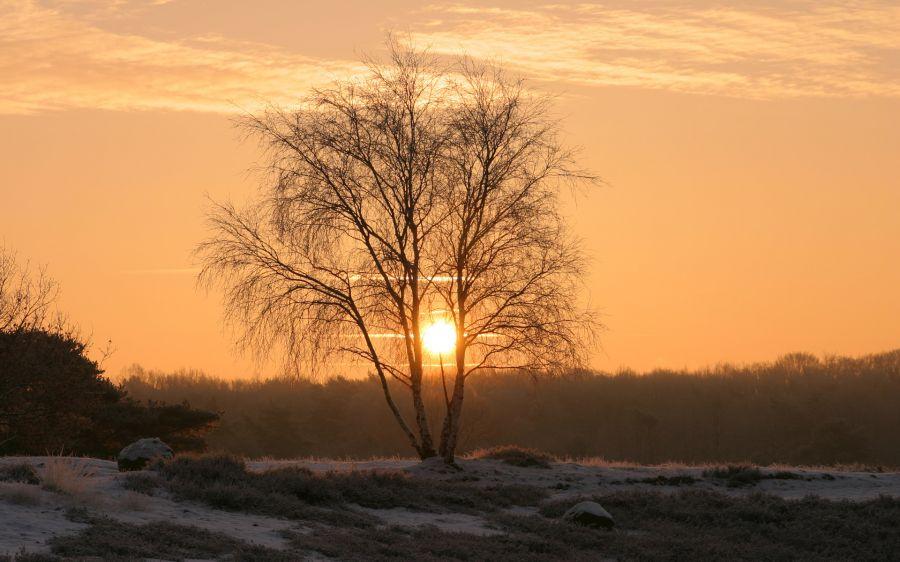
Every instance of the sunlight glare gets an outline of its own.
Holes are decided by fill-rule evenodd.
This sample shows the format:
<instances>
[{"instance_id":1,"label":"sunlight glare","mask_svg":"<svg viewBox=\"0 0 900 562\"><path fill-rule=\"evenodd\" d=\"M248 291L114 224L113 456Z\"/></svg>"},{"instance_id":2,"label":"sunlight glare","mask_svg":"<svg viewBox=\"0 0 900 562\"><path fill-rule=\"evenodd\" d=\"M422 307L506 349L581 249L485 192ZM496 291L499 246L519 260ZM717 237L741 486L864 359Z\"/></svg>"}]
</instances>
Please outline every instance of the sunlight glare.
<instances>
[{"instance_id":1,"label":"sunlight glare","mask_svg":"<svg viewBox=\"0 0 900 562\"><path fill-rule=\"evenodd\" d=\"M423 343L426 350L433 354L440 355L448 353L455 348L456 333L453 325L444 320L437 320L426 327L422 334Z\"/></svg>"}]
</instances>

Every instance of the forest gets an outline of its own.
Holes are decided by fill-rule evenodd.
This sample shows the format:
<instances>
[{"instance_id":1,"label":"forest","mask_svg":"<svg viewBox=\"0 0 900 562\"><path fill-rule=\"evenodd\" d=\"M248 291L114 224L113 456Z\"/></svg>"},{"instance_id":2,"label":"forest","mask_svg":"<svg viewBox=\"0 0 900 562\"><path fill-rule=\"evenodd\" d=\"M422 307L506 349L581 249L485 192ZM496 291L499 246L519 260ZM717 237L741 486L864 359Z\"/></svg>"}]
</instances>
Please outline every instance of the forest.
<instances>
[{"instance_id":1,"label":"forest","mask_svg":"<svg viewBox=\"0 0 900 562\"><path fill-rule=\"evenodd\" d=\"M900 350L854 358L790 354L771 362L742 366L724 365L697 371L658 370L645 373L625 371L614 373L579 372L550 377L533 377L521 372L485 372L472 377L460 439L463 453L504 443L535 448L563 458L600 457L607 460L646 463L683 462L687 463L738 462L814 465L858 464L873 467L899 467L900 459ZM136 365L125 370L119 384L134 399L170 403L189 403L192 407L216 412L222 417L206 437L208 449L253 457L291 458L301 456L347 458L408 455L411 451L380 398L375 377L354 380L339 377L320 382L287 377L255 380L221 380L194 370L169 373L146 370ZM427 383L428 406L437 409L442 398L436 378Z\"/></svg>"}]
</instances>

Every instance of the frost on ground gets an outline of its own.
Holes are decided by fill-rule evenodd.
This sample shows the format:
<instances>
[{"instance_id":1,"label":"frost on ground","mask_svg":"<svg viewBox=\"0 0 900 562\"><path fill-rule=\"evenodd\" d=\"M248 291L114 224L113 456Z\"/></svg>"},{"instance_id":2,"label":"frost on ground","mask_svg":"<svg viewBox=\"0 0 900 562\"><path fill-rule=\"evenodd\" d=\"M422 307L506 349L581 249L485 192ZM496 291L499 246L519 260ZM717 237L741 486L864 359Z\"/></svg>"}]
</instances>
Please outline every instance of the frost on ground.
<instances>
[{"instance_id":1,"label":"frost on ground","mask_svg":"<svg viewBox=\"0 0 900 562\"><path fill-rule=\"evenodd\" d=\"M259 507L259 489L241 491L240 501L218 496L234 492L215 490L193 502L178 498L172 489L155 488L148 494L126 489L127 473L119 473L113 461L48 457L0 458L0 466L26 463L46 478L44 485L0 481L0 555L21 552L49 552L51 539L88 533L102 519L121 533L134 529L152 536L139 546L129 545L132 555L152 547L153 524L170 525L165 531L190 535L190 528L198 528L258 550L260 559L274 559L275 553L285 553L285 559L333 557L338 558L372 547L365 557L390 557L392 551L427 557L420 544L453 543L438 552L454 552L464 559L497 547L499 555L528 559L529 545L503 543L511 537L540 534L546 525L560 525L556 512L580 498L605 498L618 503L626 526L640 524L640 517L659 517L642 510L630 520L629 502L689 493L685 501L700 501L707 497L746 498L759 491L776 498L795 499L813 496L826 500L862 502L884 497L900 499L900 473L780 467L771 468L613 465L599 462L552 462L548 468L513 466L502 461L483 458L461 460L459 470L445 468L441 463L394 459L354 462L313 460L246 462L247 475L282 469L307 469L318 475L377 473L404 477L442 490L435 498L450 498L447 506L398 501L374 496L389 493L393 480L365 489L356 501L297 515L287 504L278 512ZM559 534L572 533L579 540L589 532L562 526L551 530L564 543L579 542ZM550 560L572 554L549 537L545 553ZM170 551L171 558L186 558L200 547L188 545L186 550ZM647 530L632 529L621 531L633 540ZM311 520L311 514L327 512L333 516L324 521ZM58 546L53 549L58 554L84 552ZM505 503L497 508L484 504L500 497ZM240 502L255 502L257 507L245 510ZM470 501L465 493L485 491ZM354 550L334 550L336 544ZM885 509L898 510L893 501Z\"/></svg>"}]
</instances>

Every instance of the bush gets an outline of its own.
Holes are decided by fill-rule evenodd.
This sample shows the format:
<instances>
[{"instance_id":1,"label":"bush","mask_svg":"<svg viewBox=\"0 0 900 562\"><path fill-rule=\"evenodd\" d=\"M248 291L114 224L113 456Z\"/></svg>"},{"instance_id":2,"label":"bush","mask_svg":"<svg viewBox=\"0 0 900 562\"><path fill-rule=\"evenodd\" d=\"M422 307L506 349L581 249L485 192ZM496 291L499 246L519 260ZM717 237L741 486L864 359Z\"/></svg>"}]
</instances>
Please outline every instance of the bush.
<instances>
[{"instance_id":1,"label":"bush","mask_svg":"<svg viewBox=\"0 0 900 562\"><path fill-rule=\"evenodd\" d=\"M40 483L39 476L32 465L25 463L10 464L0 465L0 482L16 482L35 485Z\"/></svg>"},{"instance_id":2,"label":"bush","mask_svg":"<svg viewBox=\"0 0 900 562\"><path fill-rule=\"evenodd\" d=\"M141 472L128 472L125 476L122 484L123 488L130 491L152 496L161 485L158 477L154 475Z\"/></svg>"},{"instance_id":3,"label":"bush","mask_svg":"<svg viewBox=\"0 0 900 562\"><path fill-rule=\"evenodd\" d=\"M642 484L647 484L661 486L673 486L692 485L697 483L697 479L689 475L677 475L673 476L657 475L659 476L639 479L633 478L626 478L625 482L628 484L633 484L637 483Z\"/></svg>"},{"instance_id":4,"label":"bush","mask_svg":"<svg viewBox=\"0 0 900 562\"><path fill-rule=\"evenodd\" d=\"M737 465L730 465L725 467L720 467L704 470L702 474L704 477L725 480L727 487L743 487L752 486L758 484L764 477L760 470L754 467Z\"/></svg>"},{"instance_id":5,"label":"bush","mask_svg":"<svg viewBox=\"0 0 900 562\"><path fill-rule=\"evenodd\" d=\"M75 334L36 330L15 332L0 332L0 406L0 454L44 454L47 450L62 451L87 456L112 457L123 447L138 438L149 436L160 437L179 450L202 450L205 446L203 436L219 417L214 413L191 409L187 404L169 405L151 402L145 405L131 399L123 389L112 384L103 374L97 363L86 356L86 345Z\"/></svg>"},{"instance_id":6,"label":"bush","mask_svg":"<svg viewBox=\"0 0 900 562\"><path fill-rule=\"evenodd\" d=\"M551 468L551 463L554 459L549 455L533 449L524 448L516 446L500 446L487 449L481 449L473 452L471 457L487 459L497 460L513 466L532 468L542 468L546 469Z\"/></svg>"}]
</instances>

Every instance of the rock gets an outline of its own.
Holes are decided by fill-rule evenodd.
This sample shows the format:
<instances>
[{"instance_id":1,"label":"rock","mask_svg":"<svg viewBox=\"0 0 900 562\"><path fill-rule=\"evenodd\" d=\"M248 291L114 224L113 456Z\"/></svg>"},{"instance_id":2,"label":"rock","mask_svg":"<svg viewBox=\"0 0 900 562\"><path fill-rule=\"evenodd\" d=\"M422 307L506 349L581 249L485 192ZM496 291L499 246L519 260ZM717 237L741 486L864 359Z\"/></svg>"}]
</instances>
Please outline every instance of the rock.
<instances>
[{"instance_id":1,"label":"rock","mask_svg":"<svg viewBox=\"0 0 900 562\"><path fill-rule=\"evenodd\" d=\"M125 471L140 470L144 468L152 461L158 459L167 459L173 457L173 452L171 448L158 438L144 438L134 442L123 448L118 455L117 459L119 471Z\"/></svg>"},{"instance_id":2,"label":"rock","mask_svg":"<svg viewBox=\"0 0 900 562\"><path fill-rule=\"evenodd\" d=\"M584 501L572 507L563 515L563 519L580 525L607 529L612 528L615 524L613 517L600 504L590 501Z\"/></svg>"}]
</instances>

